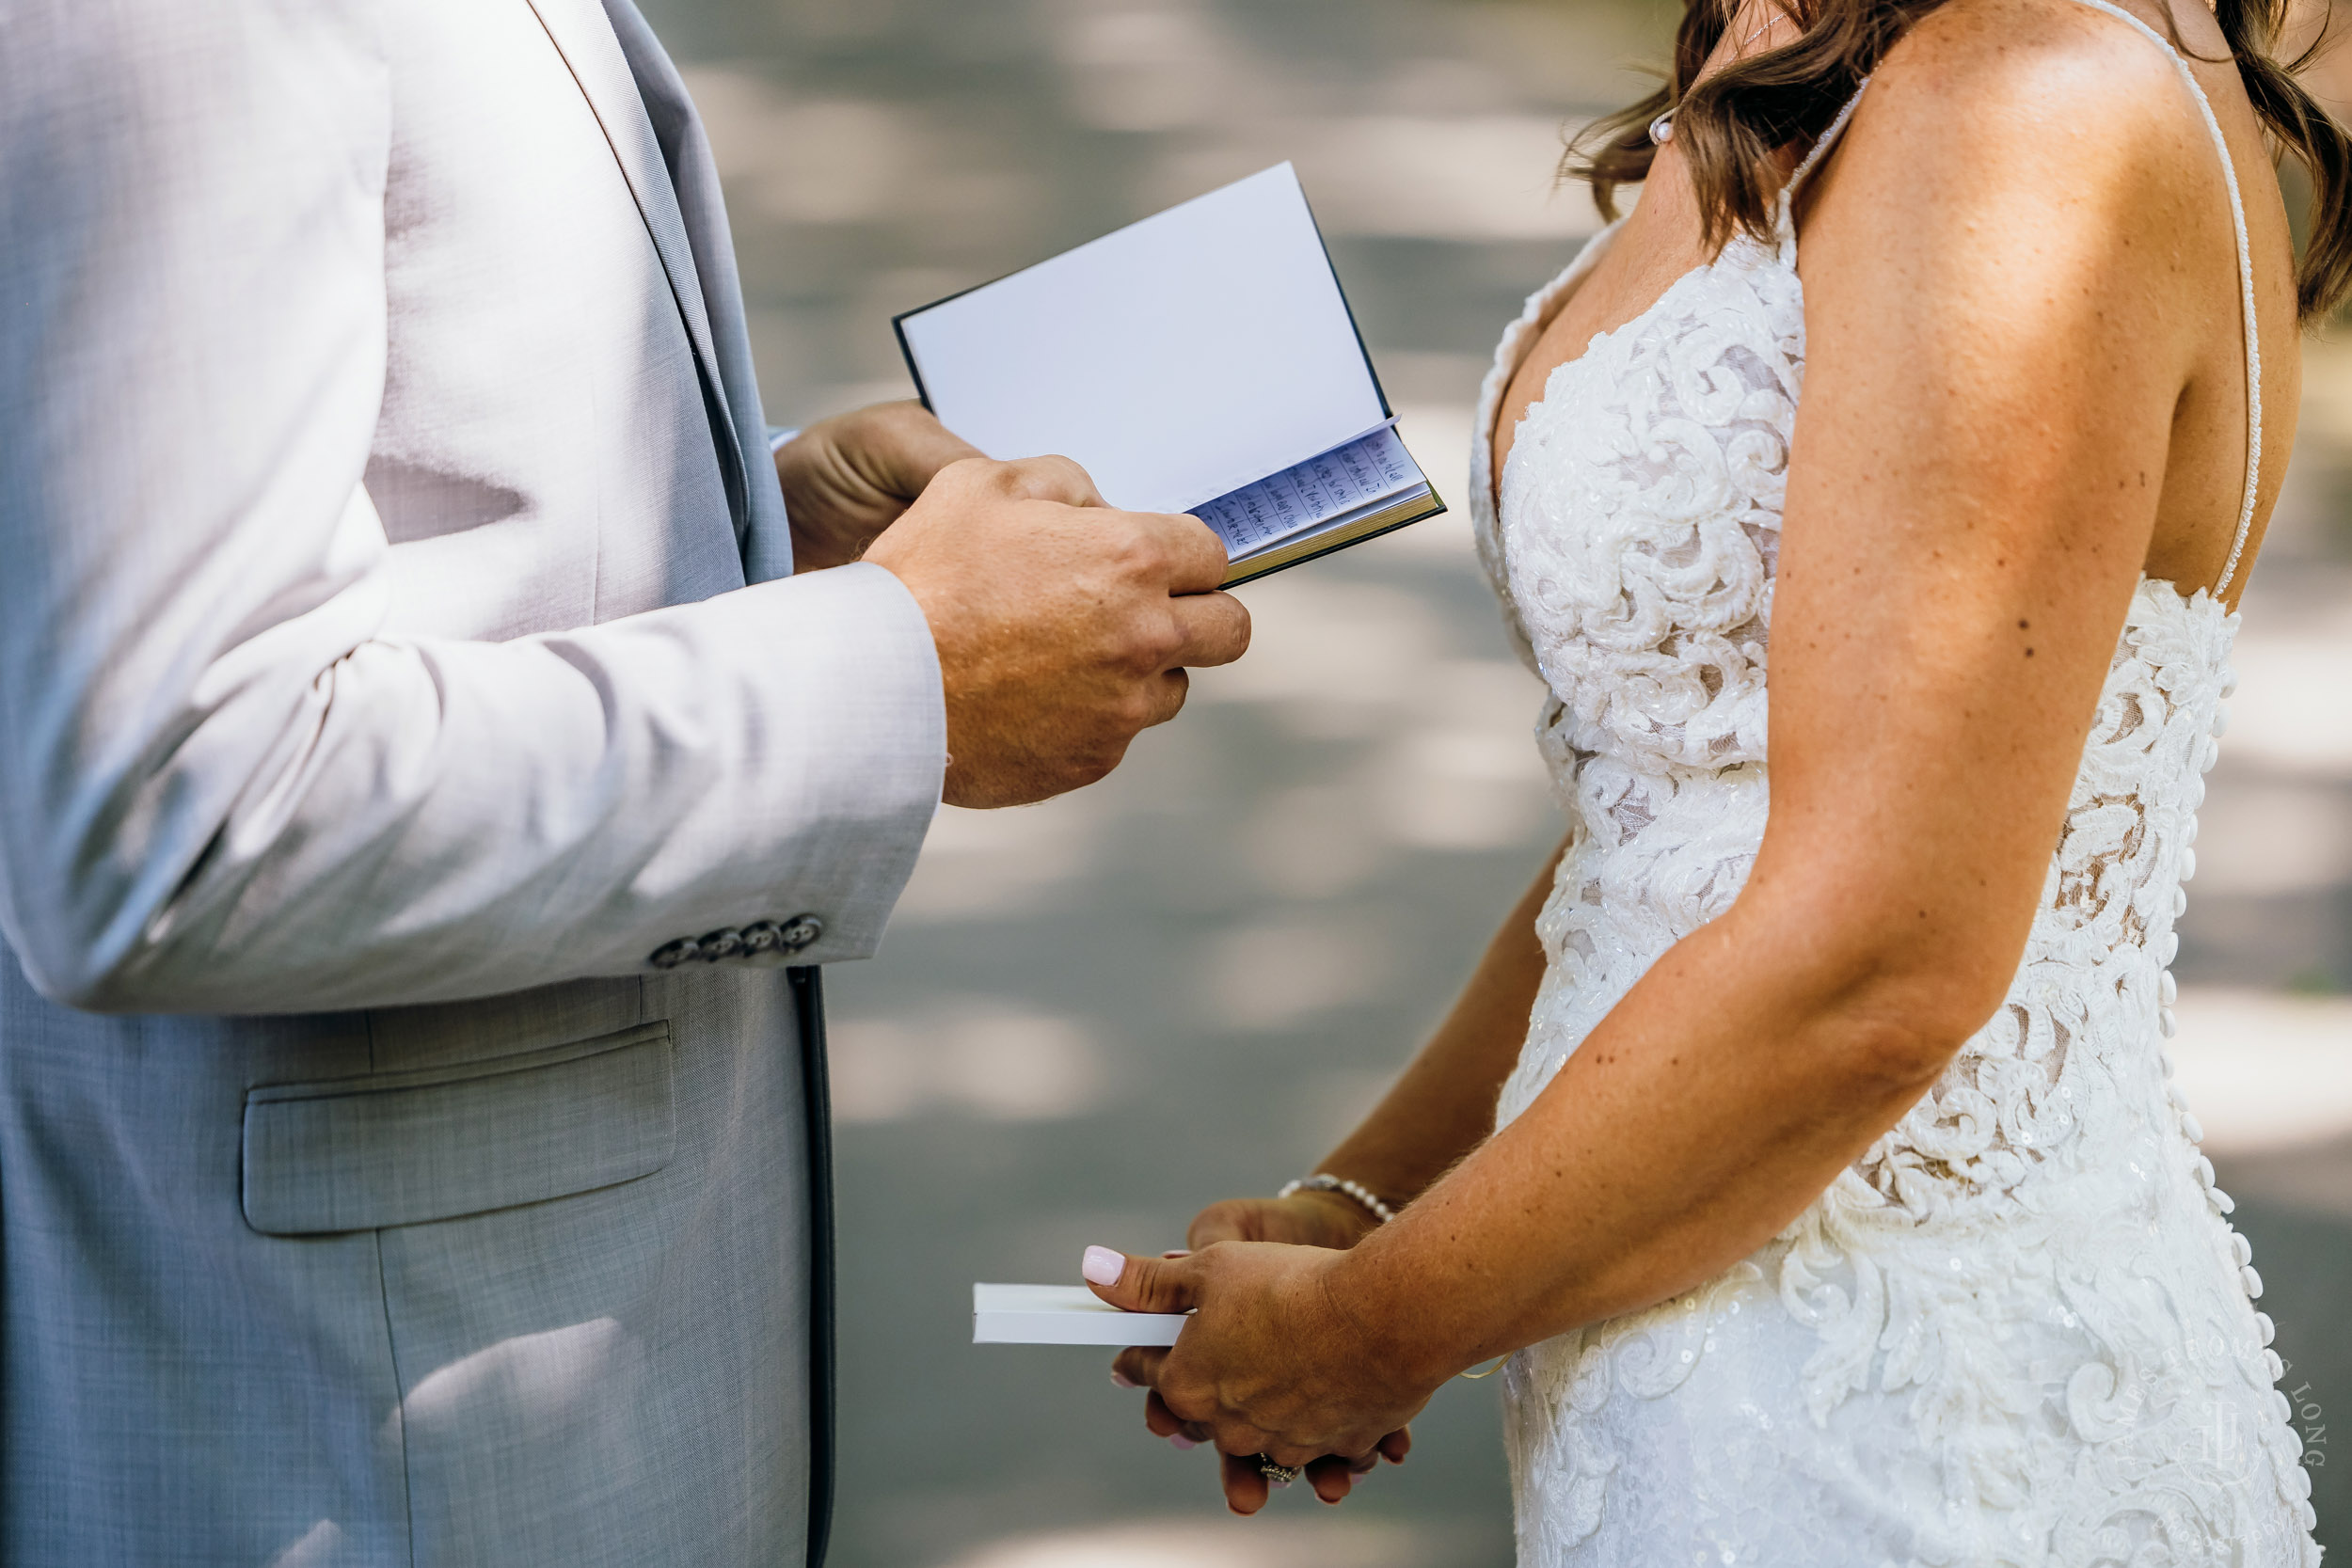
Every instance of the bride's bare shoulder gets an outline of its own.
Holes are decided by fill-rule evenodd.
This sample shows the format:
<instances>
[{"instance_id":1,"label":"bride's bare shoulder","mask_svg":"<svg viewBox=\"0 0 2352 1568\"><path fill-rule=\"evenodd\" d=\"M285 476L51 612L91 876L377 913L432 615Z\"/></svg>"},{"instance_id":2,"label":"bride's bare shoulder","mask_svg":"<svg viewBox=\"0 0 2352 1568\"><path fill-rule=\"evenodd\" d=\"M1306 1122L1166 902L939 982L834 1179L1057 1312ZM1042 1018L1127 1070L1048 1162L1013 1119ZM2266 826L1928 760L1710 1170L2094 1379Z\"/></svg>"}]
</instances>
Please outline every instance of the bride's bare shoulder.
<instances>
[{"instance_id":1,"label":"bride's bare shoulder","mask_svg":"<svg viewBox=\"0 0 2352 1568\"><path fill-rule=\"evenodd\" d=\"M2071 209L2083 218L2111 220L2125 214L2099 199L2105 191L2143 204L2169 184L2193 185L2202 200L2212 178L2210 140L2169 55L2144 34L2083 0L1951 0L1924 18L1883 60L1824 183L1868 184L1870 204L1882 213L1968 196L2044 221ZM2162 27L2160 12L2140 18Z\"/></svg>"},{"instance_id":2,"label":"bride's bare shoulder","mask_svg":"<svg viewBox=\"0 0 2352 1568\"><path fill-rule=\"evenodd\" d=\"M2129 112L2134 106L2169 106L2179 90L2172 60L2158 45L2110 10L2080 0L1949 0L1922 18L1888 53L1874 79L1873 97L1922 99L1958 109L1969 105L2060 110L2069 103ZM2161 32L2165 24L2161 10L2123 5L2119 9Z\"/></svg>"}]
</instances>

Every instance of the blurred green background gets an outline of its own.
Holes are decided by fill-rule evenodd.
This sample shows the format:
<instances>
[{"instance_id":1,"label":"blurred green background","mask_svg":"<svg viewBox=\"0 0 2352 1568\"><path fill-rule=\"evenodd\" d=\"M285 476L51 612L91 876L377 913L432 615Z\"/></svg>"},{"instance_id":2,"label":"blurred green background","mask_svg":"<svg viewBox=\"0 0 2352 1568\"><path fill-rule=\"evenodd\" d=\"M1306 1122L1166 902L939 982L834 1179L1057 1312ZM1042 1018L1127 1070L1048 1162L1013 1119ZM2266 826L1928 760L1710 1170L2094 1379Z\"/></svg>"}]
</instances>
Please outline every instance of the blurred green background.
<instances>
[{"instance_id":1,"label":"blurred green background","mask_svg":"<svg viewBox=\"0 0 2352 1568\"><path fill-rule=\"evenodd\" d=\"M1492 1383L1454 1384L1418 1424L1415 1455L1332 1511L1296 1488L1247 1524L1223 1514L1210 1456L1153 1442L1095 1351L969 1345L971 1281L1073 1279L1082 1245L1173 1246L1199 1205L1309 1170L1416 1045L1561 829L1529 736L1539 689L1508 654L1458 513L1248 589L1257 644L1243 665L1200 675L1184 718L1146 736L1110 782L1046 805L996 815L945 811L881 959L832 971L841 1184L844 1419L838 1568L1497 1568L1511 1561L1508 1499ZM726 181L769 417L787 424L909 390L888 319L1282 159L1297 163L1408 440L1448 499L1460 499L1471 400L1500 329L1596 225L1586 196L1553 184L1564 132L1646 89L1631 64L1662 56L1678 7L1612 0L660 0L646 6L704 109ZM2304 451L2248 604L2246 688L2212 794L2182 958L2185 1075L2256 1251L2304 1407L2352 1412L2352 367L2319 348ZM2320 1468L2323 1529L2352 1527L2342 1477Z\"/></svg>"}]
</instances>

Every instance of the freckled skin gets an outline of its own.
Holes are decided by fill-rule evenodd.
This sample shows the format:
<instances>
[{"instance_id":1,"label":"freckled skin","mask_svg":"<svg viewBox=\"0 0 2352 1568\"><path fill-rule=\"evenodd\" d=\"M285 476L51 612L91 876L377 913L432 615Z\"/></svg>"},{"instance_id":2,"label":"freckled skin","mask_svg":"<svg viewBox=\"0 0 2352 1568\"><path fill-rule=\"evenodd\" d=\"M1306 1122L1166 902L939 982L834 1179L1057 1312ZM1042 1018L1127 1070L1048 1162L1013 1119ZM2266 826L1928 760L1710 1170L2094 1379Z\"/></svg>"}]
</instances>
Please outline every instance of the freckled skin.
<instances>
[{"instance_id":1,"label":"freckled skin","mask_svg":"<svg viewBox=\"0 0 2352 1568\"><path fill-rule=\"evenodd\" d=\"M1196 1220L1189 1258L1134 1260L1108 1297L1127 1307L1199 1307L1175 1350L1124 1352L1120 1369L1158 1389L1152 1424L1286 1462L1378 1453L1444 1379L1524 1344L1690 1290L1767 1242L1908 1109L2001 1001L2016 968L2122 622L2143 572L2188 591L2217 581L2229 551L2244 480L2246 397L2234 244L2215 149L2166 57L2112 19L2059 0L1951 0L1894 48L1799 213L1808 344L1772 615L1770 828L1734 907L1670 949L1588 1037L1523 1116L1488 1135L1545 968L1532 923L1551 878L1548 865L1506 921L1448 1018L1379 1107L1321 1164L1410 1208L1381 1227L1360 1215L1334 1246L1331 1196L1216 1204ZM2210 13L2183 0L2169 18L2231 144L2253 244L2266 420L2256 541L2291 449L2299 374L2288 228L2258 126ZM1670 142L1621 238L1549 325L1506 392L1495 445L1498 474L1519 418L1556 367L1644 309L1704 255L1688 180ZM1253 1465L1234 1459L1224 1472L1231 1505L1250 1513L1266 1496ZM1336 1501L1360 1471L1329 1460L1310 1475ZM2162 0L2124 0L2161 33Z\"/></svg>"}]
</instances>

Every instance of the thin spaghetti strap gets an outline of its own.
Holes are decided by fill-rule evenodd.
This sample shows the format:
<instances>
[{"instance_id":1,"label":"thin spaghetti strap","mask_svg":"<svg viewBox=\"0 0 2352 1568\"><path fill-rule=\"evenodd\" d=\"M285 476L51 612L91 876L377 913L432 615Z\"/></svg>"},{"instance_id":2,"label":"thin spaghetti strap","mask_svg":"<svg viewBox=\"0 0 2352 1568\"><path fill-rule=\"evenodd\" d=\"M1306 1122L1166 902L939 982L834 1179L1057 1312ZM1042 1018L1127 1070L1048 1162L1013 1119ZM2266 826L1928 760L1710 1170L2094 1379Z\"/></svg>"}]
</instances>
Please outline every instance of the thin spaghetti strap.
<instances>
[{"instance_id":1,"label":"thin spaghetti strap","mask_svg":"<svg viewBox=\"0 0 2352 1568\"><path fill-rule=\"evenodd\" d=\"M1784 188L1782 195L1782 218L1784 225L1790 223L1794 203L1804 185L1842 136L1869 83L1869 77L1866 75L1798 166Z\"/></svg>"},{"instance_id":2,"label":"thin spaghetti strap","mask_svg":"<svg viewBox=\"0 0 2352 1568\"><path fill-rule=\"evenodd\" d=\"M2107 0L2079 0L2082 4L2118 18L2145 36L2167 55L2193 96L2219 156L2233 216L2240 278L2249 415L2246 475L2236 530L2223 572L2212 594L2217 600L2225 594L2240 564L2257 504L2262 454L2261 354L2249 239L2241 191L2228 145L2204 89L2171 42L2139 18Z\"/></svg>"},{"instance_id":3,"label":"thin spaghetti strap","mask_svg":"<svg viewBox=\"0 0 2352 1568\"><path fill-rule=\"evenodd\" d=\"M1793 266L1795 252L1794 207L1803 187L1842 136L1870 80L1867 75L1802 160L1781 191L1776 211L1775 232L1781 252Z\"/></svg>"},{"instance_id":4,"label":"thin spaghetti strap","mask_svg":"<svg viewBox=\"0 0 2352 1568\"><path fill-rule=\"evenodd\" d=\"M1794 207L1804 185L1842 136L1867 87L1869 78L1866 75L1803 159L1782 189L1776 210L1775 231L1780 250L1793 264L1795 245Z\"/></svg>"}]
</instances>

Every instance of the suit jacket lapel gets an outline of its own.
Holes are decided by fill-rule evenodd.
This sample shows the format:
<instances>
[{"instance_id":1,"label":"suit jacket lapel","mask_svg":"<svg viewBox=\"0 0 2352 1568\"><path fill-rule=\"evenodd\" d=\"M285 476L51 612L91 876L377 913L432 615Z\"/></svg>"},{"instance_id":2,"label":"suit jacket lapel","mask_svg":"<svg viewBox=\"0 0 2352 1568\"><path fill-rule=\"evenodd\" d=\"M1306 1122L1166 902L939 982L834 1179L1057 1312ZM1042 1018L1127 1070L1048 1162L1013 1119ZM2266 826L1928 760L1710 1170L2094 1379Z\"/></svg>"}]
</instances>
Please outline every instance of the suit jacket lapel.
<instances>
[{"instance_id":1,"label":"suit jacket lapel","mask_svg":"<svg viewBox=\"0 0 2352 1568\"><path fill-rule=\"evenodd\" d=\"M713 425L739 538L747 525L743 456L688 233L659 139L620 42L598 0L529 0L597 118L650 234L681 314L709 397L716 403Z\"/></svg>"},{"instance_id":2,"label":"suit jacket lapel","mask_svg":"<svg viewBox=\"0 0 2352 1568\"><path fill-rule=\"evenodd\" d=\"M746 325L739 273L721 184L705 131L679 73L631 0L602 0L662 150L697 272L721 379L739 450L748 455L739 536L748 581L790 575L792 568L788 525L772 462L762 461L769 442Z\"/></svg>"}]
</instances>

